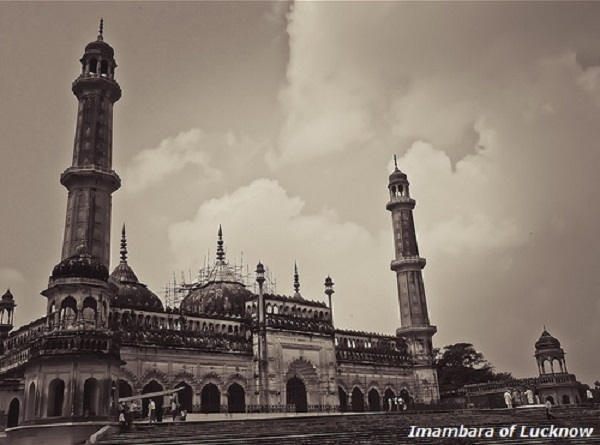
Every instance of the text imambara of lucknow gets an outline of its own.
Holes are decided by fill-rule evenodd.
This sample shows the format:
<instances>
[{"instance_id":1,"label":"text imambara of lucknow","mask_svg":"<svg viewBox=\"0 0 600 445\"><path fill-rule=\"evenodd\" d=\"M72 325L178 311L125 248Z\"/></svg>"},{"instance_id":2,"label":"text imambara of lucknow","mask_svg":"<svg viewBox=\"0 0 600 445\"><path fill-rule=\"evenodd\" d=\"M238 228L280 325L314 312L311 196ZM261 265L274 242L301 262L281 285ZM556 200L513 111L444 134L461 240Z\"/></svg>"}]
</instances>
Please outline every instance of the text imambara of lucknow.
<instances>
[{"instance_id":1,"label":"text imambara of lucknow","mask_svg":"<svg viewBox=\"0 0 600 445\"><path fill-rule=\"evenodd\" d=\"M582 427L558 427L552 425L541 427L529 426L513 424L509 426L496 428L492 427L467 427L463 425L450 427L426 427L410 426L407 438L479 438L483 437L488 438L498 437L543 438L587 438L591 437L594 431L593 427L584 428Z\"/></svg>"}]
</instances>

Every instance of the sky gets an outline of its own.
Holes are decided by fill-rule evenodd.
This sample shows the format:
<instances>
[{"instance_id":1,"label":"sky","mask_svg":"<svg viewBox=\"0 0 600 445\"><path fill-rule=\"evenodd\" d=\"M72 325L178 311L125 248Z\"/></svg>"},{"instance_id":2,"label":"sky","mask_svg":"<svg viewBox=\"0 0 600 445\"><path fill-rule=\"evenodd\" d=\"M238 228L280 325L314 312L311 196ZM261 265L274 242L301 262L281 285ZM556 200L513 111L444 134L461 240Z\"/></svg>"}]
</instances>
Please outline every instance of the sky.
<instances>
[{"instance_id":1,"label":"sky","mask_svg":"<svg viewBox=\"0 0 600 445\"><path fill-rule=\"evenodd\" d=\"M113 46L118 66L115 76L124 92L114 111L113 167L122 178L122 188L113 195L112 267L117 264L121 224L127 223L129 262L140 279L160 296L172 276L191 275L215 255L218 225L222 225L228 260L254 267L260 259L269 269L279 294L293 295L293 263L298 262L302 296L325 302L323 282L328 273L335 280L334 309L336 327L393 334L400 324L394 272L389 268L394 252L387 183L394 153L410 181L420 253L428 262L423 274L431 322L439 328L433 343L438 347L459 342L473 343L497 369L522 377L537 375L533 346L545 327L562 342L569 371L588 384L600 379L600 356L595 353L600 332L600 208L598 202L600 159L600 2L295 2L0 2L0 250L0 288L10 287L16 299L16 322L19 326L45 314L45 299L40 295L60 258L67 196L58 179L71 161L77 101L70 91L85 45L96 38L99 18L104 17L104 40Z\"/></svg>"}]
</instances>

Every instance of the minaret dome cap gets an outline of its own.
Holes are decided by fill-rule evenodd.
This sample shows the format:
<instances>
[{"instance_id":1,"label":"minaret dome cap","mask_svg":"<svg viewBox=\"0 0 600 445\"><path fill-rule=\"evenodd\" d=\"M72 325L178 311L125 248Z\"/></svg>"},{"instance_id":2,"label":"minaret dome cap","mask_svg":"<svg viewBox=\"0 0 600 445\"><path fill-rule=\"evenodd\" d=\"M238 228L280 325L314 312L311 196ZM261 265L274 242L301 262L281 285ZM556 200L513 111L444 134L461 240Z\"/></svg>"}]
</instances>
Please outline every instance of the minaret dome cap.
<instances>
[{"instance_id":1,"label":"minaret dome cap","mask_svg":"<svg viewBox=\"0 0 600 445\"><path fill-rule=\"evenodd\" d=\"M105 55L111 58L114 58L114 51L112 47L103 40L103 20L101 19L99 28L99 32L97 40L89 43L85 48L85 53L88 53Z\"/></svg>"}]
</instances>

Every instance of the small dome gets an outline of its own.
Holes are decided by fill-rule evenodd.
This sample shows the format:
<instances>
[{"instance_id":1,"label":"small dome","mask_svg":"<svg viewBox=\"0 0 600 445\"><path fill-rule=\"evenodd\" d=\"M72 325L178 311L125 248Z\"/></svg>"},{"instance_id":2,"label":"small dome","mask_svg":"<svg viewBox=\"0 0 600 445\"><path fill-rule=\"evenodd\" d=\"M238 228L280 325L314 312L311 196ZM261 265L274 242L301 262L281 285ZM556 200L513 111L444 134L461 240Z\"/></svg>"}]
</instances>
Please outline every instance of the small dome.
<instances>
[{"instance_id":1,"label":"small dome","mask_svg":"<svg viewBox=\"0 0 600 445\"><path fill-rule=\"evenodd\" d=\"M535 349L537 350L556 349L560 349L561 347L560 341L554 337L550 334L544 329L543 333L539 339L535 344Z\"/></svg>"},{"instance_id":2,"label":"small dome","mask_svg":"<svg viewBox=\"0 0 600 445\"><path fill-rule=\"evenodd\" d=\"M100 40L98 40L89 43L85 48L85 53L95 53L105 55L111 58L114 58L114 49L110 45L105 42Z\"/></svg>"},{"instance_id":3,"label":"small dome","mask_svg":"<svg viewBox=\"0 0 600 445\"><path fill-rule=\"evenodd\" d=\"M389 178L389 182L403 181L407 181L407 175L401 171L397 168L390 174Z\"/></svg>"},{"instance_id":4,"label":"small dome","mask_svg":"<svg viewBox=\"0 0 600 445\"><path fill-rule=\"evenodd\" d=\"M116 307L141 310L162 311L164 310L162 302L159 297L149 290L145 284L140 283L136 275L127 262L127 245L125 225L123 225L122 231L121 248L120 252L121 256L120 262L110 275L109 282L116 297L112 304Z\"/></svg>"},{"instance_id":5,"label":"small dome","mask_svg":"<svg viewBox=\"0 0 600 445\"><path fill-rule=\"evenodd\" d=\"M2 294L2 301L4 301L13 300L14 298L10 290L11 289L7 289L7 290L3 296Z\"/></svg>"},{"instance_id":6,"label":"small dome","mask_svg":"<svg viewBox=\"0 0 600 445\"><path fill-rule=\"evenodd\" d=\"M107 281L108 277L108 270L101 260L90 255L85 248L78 248L76 254L63 260L57 265L54 268L51 277L52 279L65 278L87 278Z\"/></svg>"},{"instance_id":7,"label":"small dome","mask_svg":"<svg viewBox=\"0 0 600 445\"><path fill-rule=\"evenodd\" d=\"M116 297L112 304L115 307L135 309L140 310L163 311L163 304L159 297L146 287L147 286L139 282L137 277L129 265L125 262L121 261L119 265L114 269L109 278L109 282Z\"/></svg>"}]
</instances>

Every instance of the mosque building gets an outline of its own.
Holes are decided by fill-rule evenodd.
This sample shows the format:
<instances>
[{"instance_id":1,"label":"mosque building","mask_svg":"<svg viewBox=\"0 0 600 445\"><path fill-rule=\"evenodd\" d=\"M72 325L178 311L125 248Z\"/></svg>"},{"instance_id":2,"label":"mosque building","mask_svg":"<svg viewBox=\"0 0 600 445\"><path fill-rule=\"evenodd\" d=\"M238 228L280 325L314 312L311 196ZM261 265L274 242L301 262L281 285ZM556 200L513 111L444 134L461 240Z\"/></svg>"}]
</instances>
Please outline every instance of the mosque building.
<instances>
[{"instance_id":1,"label":"mosque building","mask_svg":"<svg viewBox=\"0 0 600 445\"><path fill-rule=\"evenodd\" d=\"M217 237L217 253L213 264L205 268L203 279L188 287L178 307L164 307L162 300L140 280L128 262L128 248L124 226L121 235L120 261L109 274L112 193L119 189L122 181L112 166L113 107L122 95L115 76L117 66L113 48L103 40L102 23L97 40L87 44L81 61L81 72L71 87L78 101L72 164L59 177L68 194L62 254L49 279L48 288L41 292L47 303L45 316L13 330L13 317L19 298L8 291L0 299L0 411L7 414L7 434L14 444L34 444L43 435L47 443L79 443L108 422L114 421L119 399L153 393L143 400L144 413L151 396L159 409L173 392L186 411L208 413L358 411L389 409L389 399L400 395L415 402L430 403L439 400L437 376L433 366L432 337L437 330L429 321L422 271L426 263L419 253L413 215L416 202L410 197L408 177L396 167L389 179L389 201L386 207L392 215L395 256L390 266L396 276L401 327L392 335L351 331L334 326L332 307L334 281L328 276L323 285L329 303L310 300L300 293L300 279L296 268L293 296L276 295L265 283L265 266L257 264L252 285L227 261L221 227Z\"/></svg>"}]
</instances>

